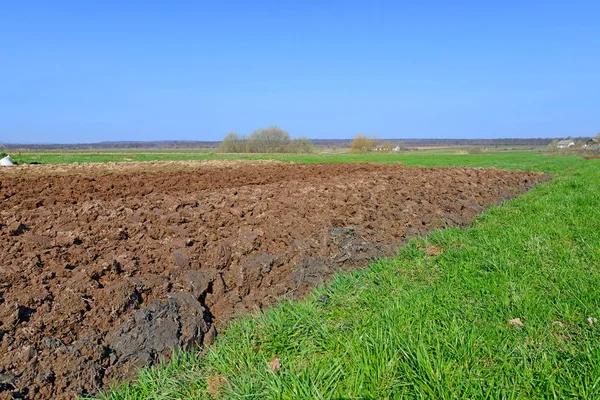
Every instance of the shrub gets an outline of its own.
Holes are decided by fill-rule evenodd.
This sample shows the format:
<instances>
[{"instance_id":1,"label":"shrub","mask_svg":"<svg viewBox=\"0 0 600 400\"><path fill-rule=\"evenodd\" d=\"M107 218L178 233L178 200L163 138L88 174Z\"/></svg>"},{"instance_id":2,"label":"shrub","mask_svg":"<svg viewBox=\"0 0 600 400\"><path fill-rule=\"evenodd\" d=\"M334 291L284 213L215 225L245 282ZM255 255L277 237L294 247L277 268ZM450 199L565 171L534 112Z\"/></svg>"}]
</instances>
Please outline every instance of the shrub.
<instances>
[{"instance_id":1,"label":"shrub","mask_svg":"<svg viewBox=\"0 0 600 400\"><path fill-rule=\"evenodd\" d=\"M305 137L300 137L292 140L289 147L289 152L296 153L314 153L314 146L311 140Z\"/></svg>"},{"instance_id":2,"label":"shrub","mask_svg":"<svg viewBox=\"0 0 600 400\"><path fill-rule=\"evenodd\" d=\"M558 141L559 140L555 139L550 143L548 145L548 151L551 151L556 152L558 149Z\"/></svg>"},{"instance_id":3,"label":"shrub","mask_svg":"<svg viewBox=\"0 0 600 400\"><path fill-rule=\"evenodd\" d=\"M223 140L218 147L217 151L223 153L310 153L314 152L314 146L311 140L305 137L302 137L291 140L289 133L275 126L258 129L251 134L249 138L245 136L240 136L236 133L229 133Z\"/></svg>"},{"instance_id":4,"label":"shrub","mask_svg":"<svg viewBox=\"0 0 600 400\"><path fill-rule=\"evenodd\" d=\"M287 151L290 143L290 137L289 133L276 126L273 126L268 128L261 128L254 131L250 136L248 142L248 151L252 153L283 153Z\"/></svg>"},{"instance_id":5,"label":"shrub","mask_svg":"<svg viewBox=\"0 0 600 400\"><path fill-rule=\"evenodd\" d=\"M395 147L393 143L389 141L385 141L376 145L376 148L378 151L389 152L393 151L394 147Z\"/></svg>"},{"instance_id":6,"label":"shrub","mask_svg":"<svg viewBox=\"0 0 600 400\"><path fill-rule=\"evenodd\" d=\"M351 153L364 153L372 151L375 145L375 141L367 136L363 134L356 135L351 144Z\"/></svg>"},{"instance_id":7,"label":"shrub","mask_svg":"<svg viewBox=\"0 0 600 400\"><path fill-rule=\"evenodd\" d=\"M243 153L248 152L248 139L244 136L239 136L237 133L233 132L226 136L218 147L217 151L223 153Z\"/></svg>"}]
</instances>

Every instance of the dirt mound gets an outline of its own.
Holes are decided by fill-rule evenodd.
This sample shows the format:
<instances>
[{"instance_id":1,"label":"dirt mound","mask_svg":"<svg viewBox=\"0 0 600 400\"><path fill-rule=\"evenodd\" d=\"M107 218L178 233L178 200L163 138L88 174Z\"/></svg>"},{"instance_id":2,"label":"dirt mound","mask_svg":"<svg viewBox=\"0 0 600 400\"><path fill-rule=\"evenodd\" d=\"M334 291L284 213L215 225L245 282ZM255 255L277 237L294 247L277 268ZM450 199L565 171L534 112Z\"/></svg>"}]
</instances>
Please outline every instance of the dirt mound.
<instances>
[{"instance_id":1,"label":"dirt mound","mask_svg":"<svg viewBox=\"0 0 600 400\"><path fill-rule=\"evenodd\" d=\"M336 271L364 266L371 258L392 255L407 237L445 226L465 225L486 207L516 196L549 177L541 174L465 168L409 168L398 165L358 164L302 165L269 163L239 163L193 164L165 170L112 166L103 172L100 166L64 168L29 167L23 174L0 174L0 390L0 394L42 398L93 394L114 380L132 376L137 368L167 356L171 347L193 348L213 341L219 328L236 314L257 310L284 296L298 296L332 276Z\"/></svg>"}]
</instances>

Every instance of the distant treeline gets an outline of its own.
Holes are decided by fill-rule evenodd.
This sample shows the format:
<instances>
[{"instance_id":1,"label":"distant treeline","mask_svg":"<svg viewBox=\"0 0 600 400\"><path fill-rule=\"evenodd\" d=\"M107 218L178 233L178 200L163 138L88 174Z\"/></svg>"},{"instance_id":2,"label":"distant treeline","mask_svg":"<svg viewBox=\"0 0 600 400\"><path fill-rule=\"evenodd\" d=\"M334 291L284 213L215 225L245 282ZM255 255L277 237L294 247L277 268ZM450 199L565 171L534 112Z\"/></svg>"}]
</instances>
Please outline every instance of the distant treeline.
<instances>
[{"instance_id":1,"label":"distant treeline","mask_svg":"<svg viewBox=\"0 0 600 400\"><path fill-rule=\"evenodd\" d=\"M169 140L165 141L112 141L93 143L67 144L5 144L6 149L51 150L93 150L116 149L192 149L217 148L220 142L218 141L194 141Z\"/></svg>"},{"instance_id":2,"label":"distant treeline","mask_svg":"<svg viewBox=\"0 0 600 400\"><path fill-rule=\"evenodd\" d=\"M222 142L218 141L121 141L117 142L106 142L78 144L4 144L6 150L15 149L44 150L93 150L116 149L217 149ZM486 147L503 146L547 146L556 138L511 138L489 139L418 139L402 138L388 139L381 139L387 142L396 142L403 141L407 147L467 146L482 146ZM353 139L310 139L313 145L319 147L327 147L350 148ZM570 137L574 141L581 140L586 141L590 137Z\"/></svg>"}]
</instances>

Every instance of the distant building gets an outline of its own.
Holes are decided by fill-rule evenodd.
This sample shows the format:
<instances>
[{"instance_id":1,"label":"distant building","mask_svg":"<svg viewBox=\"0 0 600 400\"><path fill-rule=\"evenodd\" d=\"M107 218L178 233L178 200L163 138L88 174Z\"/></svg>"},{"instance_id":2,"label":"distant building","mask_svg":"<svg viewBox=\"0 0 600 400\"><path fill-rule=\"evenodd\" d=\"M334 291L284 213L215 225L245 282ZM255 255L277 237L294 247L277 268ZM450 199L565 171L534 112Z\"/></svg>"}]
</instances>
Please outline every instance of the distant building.
<instances>
[{"instance_id":1,"label":"distant building","mask_svg":"<svg viewBox=\"0 0 600 400\"><path fill-rule=\"evenodd\" d=\"M587 150L591 150L600 151L600 140L596 138L592 138L588 140L583 147L583 148Z\"/></svg>"},{"instance_id":2,"label":"distant building","mask_svg":"<svg viewBox=\"0 0 600 400\"><path fill-rule=\"evenodd\" d=\"M562 140L558 142L557 147L559 149L567 149L575 145L575 144L572 140L566 139L567 140Z\"/></svg>"}]
</instances>

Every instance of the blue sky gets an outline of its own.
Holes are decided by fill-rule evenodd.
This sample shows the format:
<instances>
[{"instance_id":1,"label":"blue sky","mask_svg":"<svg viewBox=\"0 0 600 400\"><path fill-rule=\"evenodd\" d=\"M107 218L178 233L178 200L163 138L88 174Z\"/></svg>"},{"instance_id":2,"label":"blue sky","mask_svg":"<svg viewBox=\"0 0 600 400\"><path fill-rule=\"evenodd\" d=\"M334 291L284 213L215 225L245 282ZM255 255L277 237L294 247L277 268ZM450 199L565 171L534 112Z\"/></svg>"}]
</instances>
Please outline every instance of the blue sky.
<instances>
[{"instance_id":1,"label":"blue sky","mask_svg":"<svg viewBox=\"0 0 600 400\"><path fill-rule=\"evenodd\" d=\"M278 125L296 136L316 138L348 138L357 133L375 134L381 138L465 138L594 136L600 129L600 1L513 1L493 2L471 1L419 2L343 1L259 1L169 2L105 1L1 2L0 10L0 141L10 143L91 142L109 140L218 140L232 130L244 135L259 127Z\"/></svg>"}]
</instances>

